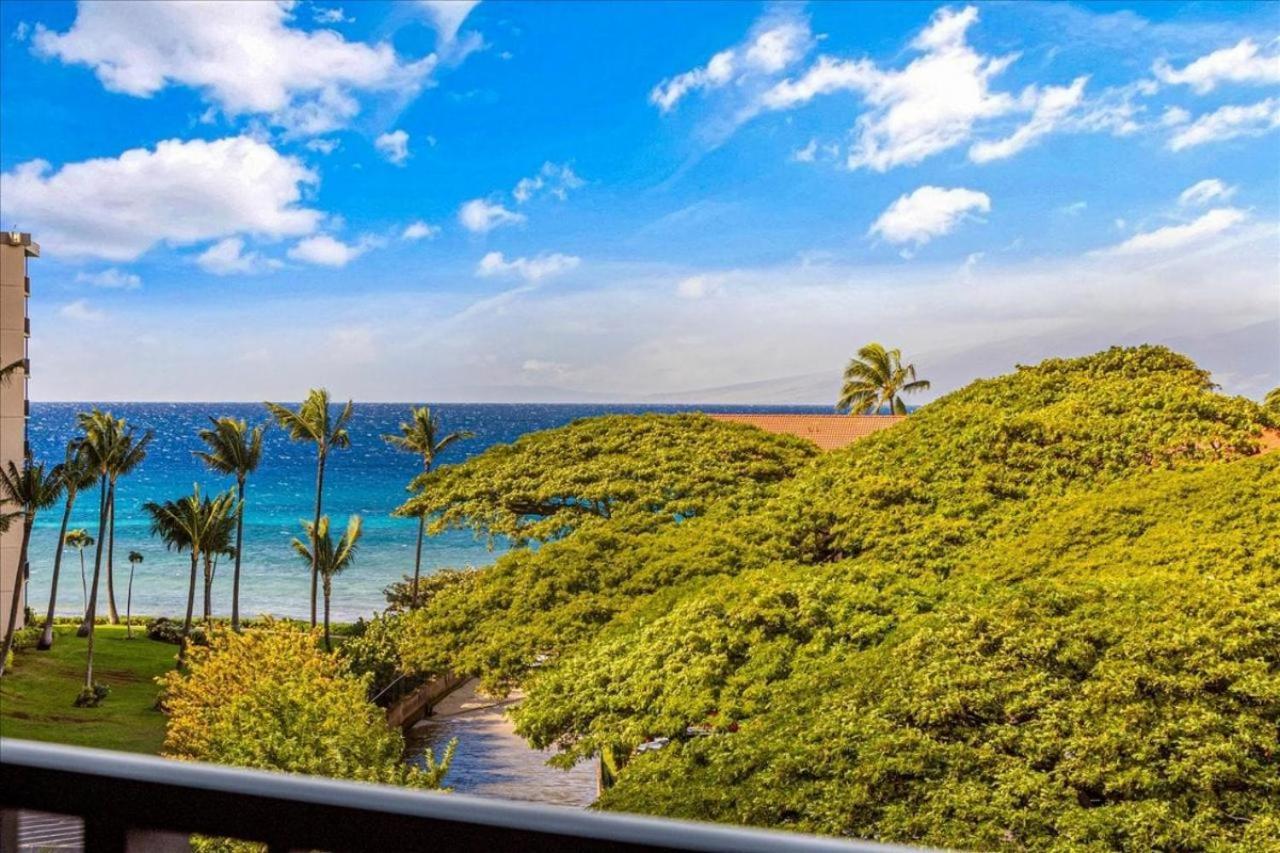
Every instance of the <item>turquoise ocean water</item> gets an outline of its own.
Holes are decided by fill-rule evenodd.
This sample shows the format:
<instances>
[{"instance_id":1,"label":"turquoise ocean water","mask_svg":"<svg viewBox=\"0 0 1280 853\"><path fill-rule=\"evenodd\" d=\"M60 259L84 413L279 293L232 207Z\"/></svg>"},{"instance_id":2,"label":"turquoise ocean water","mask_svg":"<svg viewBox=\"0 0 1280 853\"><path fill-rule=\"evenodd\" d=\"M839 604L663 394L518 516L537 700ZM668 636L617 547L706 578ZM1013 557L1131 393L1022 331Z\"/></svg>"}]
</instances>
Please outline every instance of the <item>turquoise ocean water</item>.
<instances>
[{"instance_id":1,"label":"turquoise ocean water","mask_svg":"<svg viewBox=\"0 0 1280 853\"><path fill-rule=\"evenodd\" d=\"M171 499L189 492L194 482L212 491L231 487L233 482L208 471L191 453L201 447L196 432L208 424L208 417L230 415L256 423L268 420L262 405L242 403L108 403L100 406L155 434L148 457L138 471L120 482L118 489L115 574L117 604L124 613L129 550L145 555L132 583L134 614L180 614L185 606L189 559L167 551L150 534L140 506L146 501ZM332 453L326 472L324 509L341 526L351 512L364 516L365 531L356 565L334 581L334 618L347 620L371 614L384 606L383 587L412 570L415 523L389 516L406 495L405 486L420 469L420 461L385 444L379 436L393 431L408 415L410 404L356 403L351 449ZM306 617L309 607L308 569L290 549L290 539L301 534L300 520L311 517L315 477L314 446L292 443L279 428L268 429L262 465L247 486L241 613ZM442 404L433 406L447 430L470 429L477 437L450 447L441 462L454 464L495 444L511 442L524 433L565 425L578 418L609 413L701 411L780 411L775 407L536 404ZM73 434L76 413L91 407L91 403L33 403L28 437L35 457L52 463L62 460L64 443ZM62 504L39 515L31 546L29 604L41 613L46 606ZM423 571L490 563L498 555L466 531L454 531L426 540ZM64 556L57 612L75 616L84 610L78 554L69 550ZM80 494L70 524L96 532L97 490ZM229 615L232 567L224 560L216 570L214 615ZM831 411L820 407L785 407L785 411ZM91 573L93 552L85 550L86 565Z\"/></svg>"}]
</instances>

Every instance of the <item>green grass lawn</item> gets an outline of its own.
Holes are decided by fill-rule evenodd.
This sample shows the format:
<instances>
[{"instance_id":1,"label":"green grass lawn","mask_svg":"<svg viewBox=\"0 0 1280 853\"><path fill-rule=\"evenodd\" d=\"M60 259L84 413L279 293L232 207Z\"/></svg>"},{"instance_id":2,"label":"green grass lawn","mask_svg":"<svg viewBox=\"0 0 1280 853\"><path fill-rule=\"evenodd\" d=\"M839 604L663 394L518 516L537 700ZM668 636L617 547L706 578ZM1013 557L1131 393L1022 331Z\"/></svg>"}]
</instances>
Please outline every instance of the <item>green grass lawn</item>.
<instances>
[{"instance_id":1,"label":"green grass lawn","mask_svg":"<svg viewBox=\"0 0 1280 853\"><path fill-rule=\"evenodd\" d=\"M83 684L87 640L75 637L75 625L58 626L53 649L43 652L30 649L17 653L13 669L0 680L0 736L156 754L162 746L166 717L154 707L159 688L153 679L173 668L178 647L146 639L145 630L135 626L132 640L127 639L124 626L98 625L95 634L95 680L110 686L111 693L98 708L76 708L72 704Z\"/></svg>"}]
</instances>

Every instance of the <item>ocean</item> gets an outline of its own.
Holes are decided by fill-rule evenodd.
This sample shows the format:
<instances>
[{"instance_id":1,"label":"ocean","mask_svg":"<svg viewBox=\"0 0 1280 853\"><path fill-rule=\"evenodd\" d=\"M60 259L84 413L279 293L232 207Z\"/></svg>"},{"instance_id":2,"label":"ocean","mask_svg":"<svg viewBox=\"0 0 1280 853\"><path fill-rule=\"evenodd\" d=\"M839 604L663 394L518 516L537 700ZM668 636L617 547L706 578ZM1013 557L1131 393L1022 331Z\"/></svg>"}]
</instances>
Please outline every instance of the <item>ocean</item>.
<instances>
[{"instance_id":1,"label":"ocean","mask_svg":"<svg viewBox=\"0 0 1280 853\"><path fill-rule=\"evenodd\" d=\"M144 555L133 579L133 614L181 615L185 607L190 558L169 552L151 534L141 505L189 494L194 482L211 493L233 487L233 480L209 472L192 452L203 447L196 434L212 417L231 416L265 424L269 416L259 403L104 403L99 406L155 435L144 464L118 484L115 563L117 605L123 615L131 549ZM324 510L340 528L353 512L364 517L364 534L355 564L334 581L333 616L340 621L369 616L385 607L383 588L412 570L416 523L389 515L407 496L406 485L420 470L420 460L386 445L380 435L397 432L399 423L408 418L411 404L357 403L350 429L351 449L331 452L326 471ZM283 431L273 426L266 431L262 464L247 484L240 613L306 617L309 611L309 569L290 548L291 539L302 534L301 521L312 515L315 479L314 445L291 442ZM476 437L449 447L439 462L449 465L530 432L561 426L579 418L614 413L707 411L831 411L823 407L530 404L433 404L445 431L471 430ZM35 458L51 463L62 461L66 441L75 433L75 417L94 403L32 403L28 438ZM467 531L452 531L426 539L422 571L489 564L502 552L501 543L493 550ZM31 582L28 602L39 613L46 609L62 503L39 514L30 547ZM78 553L65 550L56 612L70 617L84 612ZM69 528L84 527L96 536L97 489L79 494ZM214 615L229 616L232 567L225 559L219 562L214 587ZM105 613L105 578L100 591L99 613ZM86 548L85 563L91 575L93 552Z\"/></svg>"}]
</instances>

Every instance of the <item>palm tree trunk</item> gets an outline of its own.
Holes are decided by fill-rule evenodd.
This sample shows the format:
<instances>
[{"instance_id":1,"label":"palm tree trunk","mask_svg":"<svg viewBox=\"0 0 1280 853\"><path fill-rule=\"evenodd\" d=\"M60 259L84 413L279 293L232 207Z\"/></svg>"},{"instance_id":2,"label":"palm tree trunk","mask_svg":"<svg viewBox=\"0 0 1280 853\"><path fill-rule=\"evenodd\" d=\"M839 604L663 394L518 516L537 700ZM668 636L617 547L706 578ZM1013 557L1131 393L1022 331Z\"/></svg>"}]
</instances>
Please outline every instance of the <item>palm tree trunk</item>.
<instances>
[{"instance_id":1,"label":"palm tree trunk","mask_svg":"<svg viewBox=\"0 0 1280 853\"><path fill-rule=\"evenodd\" d=\"M317 593L319 577L317 559L317 538L322 508L322 496L326 457L326 452L322 448L318 453L318 462L317 485L312 533L311 551L312 555L311 568L310 621L311 628L315 628L317 623Z\"/></svg>"},{"instance_id":2,"label":"palm tree trunk","mask_svg":"<svg viewBox=\"0 0 1280 853\"><path fill-rule=\"evenodd\" d=\"M113 571L114 536L115 518L114 514L115 504L115 484L114 479L111 484L109 505L108 510L109 514L107 556L107 599L109 620L112 625L119 624L119 615L114 596Z\"/></svg>"},{"instance_id":3,"label":"palm tree trunk","mask_svg":"<svg viewBox=\"0 0 1280 853\"><path fill-rule=\"evenodd\" d=\"M99 520L99 535L96 548L95 563L85 624L88 639L87 648L87 660L85 680L85 690L93 690L93 662L95 631L96 605L101 574L102 560L108 509L111 497L107 485L107 480L103 476L102 485L104 493Z\"/></svg>"},{"instance_id":4,"label":"palm tree trunk","mask_svg":"<svg viewBox=\"0 0 1280 853\"><path fill-rule=\"evenodd\" d=\"M244 499L246 484L244 477L239 477L238 482L238 496L239 502L237 516L236 548L233 581L233 596L231 618L231 629L236 632L240 631L239 612L240 583L244 516Z\"/></svg>"},{"instance_id":5,"label":"palm tree trunk","mask_svg":"<svg viewBox=\"0 0 1280 853\"><path fill-rule=\"evenodd\" d=\"M131 608L131 594L132 584L135 566L131 560L126 602L126 617L127 639L132 639Z\"/></svg>"},{"instance_id":6,"label":"palm tree trunk","mask_svg":"<svg viewBox=\"0 0 1280 853\"><path fill-rule=\"evenodd\" d=\"M419 584L420 570L425 528L425 520L426 516L424 512L419 518L415 561L411 601L411 609L416 609L418 606Z\"/></svg>"},{"instance_id":7,"label":"palm tree trunk","mask_svg":"<svg viewBox=\"0 0 1280 853\"><path fill-rule=\"evenodd\" d=\"M330 632L330 612L331 584L327 577L324 584L323 599L323 622L325 647L326 651L332 651Z\"/></svg>"},{"instance_id":8,"label":"palm tree trunk","mask_svg":"<svg viewBox=\"0 0 1280 853\"><path fill-rule=\"evenodd\" d=\"M212 562L207 552L204 557L203 598L203 621L208 625L211 620L211 595L213 579L213 573Z\"/></svg>"},{"instance_id":9,"label":"palm tree trunk","mask_svg":"<svg viewBox=\"0 0 1280 853\"><path fill-rule=\"evenodd\" d=\"M95 555L95 569L93 575L92 594L86 598L85 617L77 631L77 637L89 637L91 621L96 615L96 602L98 591L99 573L104 542L104 532L106 524L107 488L107 475L102 475L100 482L100 495L99 518L97 533Z\"/></svg>"},{"instance_id":10,"label":"palm tree trunk","mask_svg":"<svg viewBox=\"0 0 1280 853\"><path fill-rule=\"evenodd\" d=\"M198 550L193 548L191 556L191 564L188 596L178 661L179 667L184 662L193 616L199 556Z\"/></svg>"},{"instance_id":11,"label":"palm tree trunk","mask_svg":"<svg viewBox=\"0 0 1280 853\"><path fill-rule=\"evenodd\" d=\"M23 530L19 554L18 571L14 581L14 586L9 613L9 619L4 637L3 646L0 650L0 678L4 673L6 660L12 647L16 628L16 622L20 607L23 589L26 582L26 567L29 542L35 514L29 512L24 519ZM326 631L327 629L327 607L326 609Z\"/></svg>"},{"instance_id":12,"label":"palm tree trunk","mask_svg":"<svg viewBox=\"0 0 1280 853\"><path fill-rule=\"evenodd\" d=\"M77 549L79 553L82 582L82 614L87 614L88 601L87 584L83 549L82 547Z\"/></svg>"},{"instance_id":13,"label":"palm tree trunk","mask_svg":"<svg viewBox=\"0 0 1280 853\"><path fill-rule=\"evenodd\" d=\"M41 636L36 646L37 650L47 650L52 647L54 638L53 625L60 572L60 567L64 549L64 542L70 517L76 494L74 490L69 490L67 494L54 561L48 609Z\"/></svg>"}]
</instances>

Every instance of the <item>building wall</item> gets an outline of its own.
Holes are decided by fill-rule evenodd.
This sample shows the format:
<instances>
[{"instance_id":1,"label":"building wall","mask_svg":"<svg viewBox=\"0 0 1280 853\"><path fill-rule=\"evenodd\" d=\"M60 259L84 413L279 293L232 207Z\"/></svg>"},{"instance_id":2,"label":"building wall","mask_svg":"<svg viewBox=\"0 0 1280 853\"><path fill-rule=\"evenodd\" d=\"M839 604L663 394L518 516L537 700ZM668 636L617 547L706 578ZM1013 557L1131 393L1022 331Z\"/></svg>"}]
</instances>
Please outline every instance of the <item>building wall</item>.
<instances>
[{"instance_id":1,"label":"building wall","mask_svg":"<svg viewBox=\"0 0 1280 853\"><path fill-rule=\"evenodd\" d=\"M31 242L30 235L0 232L0 367L27 357L27 298L28 292L27 259L38 256L39 246ZM27 400L27 370L19 368L0 388L0 466L7 468L10 461L20 466L25 456ZM0 632L7 630L10 606L15 584L19 582L20 570L18 559L21 539L21 524L13 523L7 533L0 534ZM3 508L9 512L18 508L7 504Z\"/></svg>"}]
</instances>

